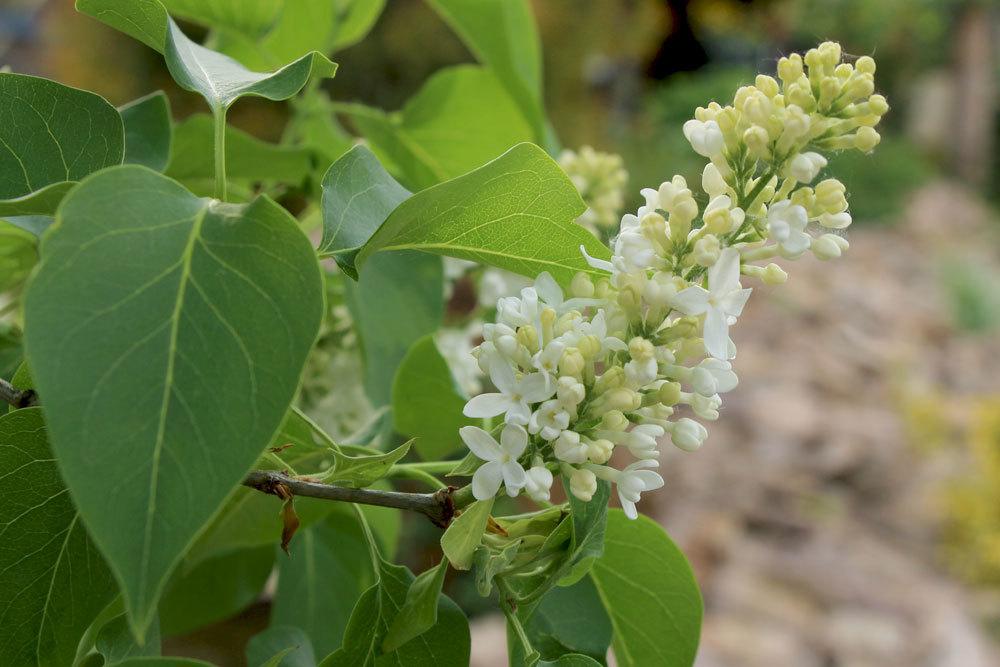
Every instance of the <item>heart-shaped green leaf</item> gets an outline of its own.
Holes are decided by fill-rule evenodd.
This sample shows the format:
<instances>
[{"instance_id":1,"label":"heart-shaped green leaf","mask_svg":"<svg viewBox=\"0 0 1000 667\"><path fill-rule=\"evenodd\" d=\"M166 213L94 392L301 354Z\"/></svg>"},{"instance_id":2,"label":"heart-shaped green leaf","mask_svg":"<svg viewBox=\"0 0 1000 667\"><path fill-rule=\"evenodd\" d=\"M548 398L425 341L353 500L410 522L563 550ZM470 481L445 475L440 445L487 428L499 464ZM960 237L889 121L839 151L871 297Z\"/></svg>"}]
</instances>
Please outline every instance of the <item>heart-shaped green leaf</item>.
<instances>
[{"instance_id":1,"label":"heart-shaped green leaf","mask_svg":"<svg viewBox=\"0 0 1000 667\"><path fill-rule=\"evenodd\" d=\"M161 172L165 169L170 156L173 131L169 101L161 90L119 107L125 129L125 163L142 165Z\"/></svg>"},{"instance_id":2,"label":"heart-shaped green leaf","mask_svg":"<svg viewBox=\"0 0 1000 667\"><path fill-rule=\"evenodd\" d=\"M121 163L124 152L124 132L122 120L116 109L100 96L38 77L0 72L0 162L0 216L51 215L73 183L96 170Z\"/></svg>"},{"instance_id":3,"label":"heart-shaped green leaf","mask_svg":"<svg viewBox=\"0 0 1000 667\"><path fill-rule=\"evenodd\" d=\"M204 47L188 38L170 17L160 0L77 0L77 9L141 41L163 54L172 76L182 88L202 95L213 110L225 110L238 98L249 94L272 100L286 100L301 89L312 75L326 77L334 75L337 66L318 52L309 53L276 71L267 73L251 71L230 57Z\"/></svg>"},{"instance_id":4,"label":"heart-shaped green leaf","mask_svg":"<svg viewBox=\"0 0 1000 667\"><path fill-rule=\"evenodd\" d=\"M48 417L53 446L87 527L120 581L132 624L139 637L150 620L168 574L199 530L214 514L276 432L295 392L306 355L316 337L323 309L322 282L316 256L294 218L266 197L243 207L199 199L168 178L136 165L102 171L79 185L61 205L56 223L42 242L42 262L28 288L25 302L27 355Z\"/></svg>"},{"instance_id":5,"label":"heart-shaped green leaf","mask_svg":"<svg viewBox=\"0 0 1000 667\"><path fill-rule=\"evenodd\" d=\"M519 144L494 160L465 175L417 193L399 205L358 254L355 262L360 268L376 251L414 249L485 263L532 277L546 270L566 285L578 271L599 273L588 265L579 249L583 245L592 256L610 260L609 249L574 221L586 209L576 189L559 166L544 151L532 144Z\"/></svg>"},{"instance_id":6,"label":"heart-shaped green leaf","mask_svg":"<svg viewBox=\"0 0 1000 667\"><path fill-rule=\"evenodd\" d=\"M94 618L117 593L113 577L88 536L61 477L47 441L41 408L25 408L0 416L0 547L0 616L3 620L3 631L0 635L0 664L57 667L72 664L81 638Z\"/></svg>"},{"instance_id":7,"label":"heart-shaped green leaf","mask_svg":"<svg viewBox=\"0 0 1000 667\"><path fill-rule=\"evenodd\" d=\"M322 185L323 235L319 250L321 254L335 258L339 267L354 278L358 277L353 258L398 205L410 196L409 192L387 173L373 153L365 146L357 145L333 163L324 177Z\"/></svg>"},{"instance_id":8,"label":"heart-shaped green leaf","mask_svg":"<svg viewBox=\"0 0 1000 667\"><path fill-rule=\"evenodd\" d=\"M642 667L649 665L690 666L694 661L699 641L702 612L702 600L690 566L683 555L658 524L641 514L637 520L629 520L621 510L609 511L603 556L594 564L591 576L612 623L614 652L618 664L624 667Z\"/></svg>"}]
</instances>

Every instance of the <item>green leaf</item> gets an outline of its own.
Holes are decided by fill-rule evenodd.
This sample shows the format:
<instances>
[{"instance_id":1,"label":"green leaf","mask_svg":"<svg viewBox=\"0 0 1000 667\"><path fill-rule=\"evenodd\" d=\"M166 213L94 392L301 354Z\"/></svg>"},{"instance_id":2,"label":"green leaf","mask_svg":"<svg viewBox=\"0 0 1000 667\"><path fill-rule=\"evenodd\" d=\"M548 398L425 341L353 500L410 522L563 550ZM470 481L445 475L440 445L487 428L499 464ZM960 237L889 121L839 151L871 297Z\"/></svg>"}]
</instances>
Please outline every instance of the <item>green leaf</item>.
<instances>
[{"instance_id":1,"label":"green leaf","mask_svg":"<svg viewBox=\"0 0 1000 667\"><path fill-rule=\"evenodd\" d=\"M493 499L477 501L471 504L454 519L441 537L441 543L442 551L455 569L462 570L467 570L471 567L475 551L481 543L493 505Z\"/></svg>"},{"instance_id":2,"label":"green leaf","mask_svg":"<svg viewBox=\"0 0 1000 667\"><path fill-rule=\"evenodd\" d=\"M251 667L316 667L316 657L309 638L302 629L291 626L274 625L251 638L247 645L247 664Z\"/></svg>"},{"instance_id":3,"label":"green leaf","mask_svg":"<svg viewBox=\"0 0 1000 667\"><path fill-rule=\"evenodd\" d=\"M393 252L376 255L360 273L358 283L345 283L347 300L361 344L364 357L365 373L364 383L367 395L375 406L388 405L391 401L391 389L396 370L412 344L421 337L440 328L444 312L443 287L443 268L440 258L418 252Z\"/></svg>"},{"instance_id":4,"label":"green leaf","mask_svg":"<svg viewBox=\"0 0 1000 667\"><path fill-rule=\"evenodd\" d=\"M116 109L100 96L38 77L0 72L0 137L0 216L43 215L52 213L73 182L103 168L122 163L124 149L124 132L122 120Z\"/></svg>"},{"instance_id":5,"label":"green leaf","mask_svg":"<svg viewBox=\"0 0 1000 667\"><path fill-rule=\"evenodd\" d=\"M575 654L565 654L552 661L544 660L538 662L536 667L602 667L603 663L596 660L588 656L574 653Z\"/></svg>"},{"instance_id":6,"label":"green leaf","mask_svg":"<svg viewBox=\"0 0 1000 667\"><path fill-rule=\"evenodd\" d=\"M630 520L618 509L609 512L604 554L594 565L591 576L612 623L614 634L613 644L617 663L623 667L662 665L666 667L681 667L693 664L699 641L702 612L702 600L690 566L682 554L658 524L641 514L637 520Z\"/></svg>"},{"instance_id":7,"label":"green leaf","mask_svg":"<svg viewBox=\"0 0 1000 667\"><path fill-rule=\"evenodd\" d=\"M512 564L518 553L520 542L515 541L496 552L484 546L478 547L474 553L473 562L475 573L475 579L477 590L481 596L488 597L492 594L494 578Z\"/></svg>"},{"instance_id":8,"label":"green leaf","mask_svg":"<svg viewBox=\"0 0 1000 667\"><path fill-rule=\"evenodd\" d=\"M610 494L610 483L599 479L597 490L590 501L586 502L577 499L569 490L569 482L564 478L564 486L571 510L572 528L572 538L568 560L566 564L569 568L568 572L560 581L560 585L567 586L573 584L585 575L591 568L595 560L603 554L608 512L607 507Z\"/></svg>"},{"instance_id":9,"label":"green leaf","mask_svg":"<svg viewBox=\"0 0 1000 667\"><path fill-rule=\"evenodd\" d=\"M333 49L338 50L346 48L360 42L371 30L384 8L387 0L341 0L336 3L340 8L340 12L337 25L334 31Z\"/></svg>"},{"instance_id":10,"label":"green leaf","mask_svg":"<svg viewBox=\"0 0 1000 667\"><path fill-rule=\"evenodd\" d=\"M199 199L168 178L136 165L102 171L79 185L61 205L57 222L42 241L42 261L27 289L25 304L27 357L46 410L53 446L87 527L118 578L135 632L141 637L173 565L243 476L281 424L320 324L323 308L322 282L315 254L293 217L264 196L245 207Z\"/></svg>"},{"instance_id":11,"label":"green leaf","mask_svg":"<svg viewBox=\"0 0 1000 667\"><path fill-rule=\"evenodd\" d=\"M320 663L321 667L381 667L391 665L434 665L438 667L467 667L469 659L470 640L467 620L461 610L448 598L442 595L437 598L437 619L430 628L390 652L383 653L380 649L383 640L404 608L415 578L408 568L392 564L379 558L379 580L360 597L352 613L342 646Z\"/></svg>"},{"instance_id":12,"label":"green leaf","mask_svg":"<svg viewBox=\"0 0 1000 667\"><path fill-rule=\"evenodd\" d=\"M296 94L312 76L331 77L337 66L320 53L314 52L307 54L274 72L256 72L249 70L230 57L204 47L189 39L169 16L160 0L77 0L77 9L141 41L163 54L169 71L179 86L187 90L201 94L213 110L225 110L241 96L254 95L277 101L284 100Z\"/></svg>"},{"instance_id":13,"label":"green leaf","mask_svg":"<svg viewBox=\"0 0 1000 667\"><path fill-rule=\"evenodd\" d=\"M286 0L162 0L164 4L171 14L210 28L227 28L252 36L261 34L270 28L279 18L285 8Z\"/></svg>"},{"instance_id":14,"label":"green leaf","mask_svg":"<svg viewBox=\"0 0 1000 667\"><path fill-rule=\"evenodd\" d=\"M173 636L186 634L214 622L229 618L248 606L259 596L274 565L275 551L270 545L251 549L239 549L220 556L201 561L186 571L178 571L168 585L159 605L160 626L164 635Z\"/></svg>"},{"instance_id":15,"label":"green leaf","mask_svg":"<svg viewBox=\"0 0 1000 667\"><path fill-rule=\"evenodd\" d=\"M387 173L373 153L366 147L359 144L346 153L331 166L324 177L322 185L323 235L319 250L322 255L334 257L338 264L347 274L357 280L358 276L354 263L354 257L398 205L410 196L409 192Z\"/></svg>"},{"instance_id":16,"label":"green leaf","mask_svg":"<svg viewBox=\"0 0 1000 667\"><path fill-rule=\"evenodd\" d=\"M61 667L72 664L80 640L95 617L117 593L112 575L89 538L61 478L47 441L41 408L25 408L0 416L0 530L0 613L4 630L0 638L0 664Z\"/></svg>"},{"instance_id":17,"label":"green leaf","mask_svg":"<svg viewBox=\"0 0 1000 667\"><path fill-rule=\"evenodd\" d=\"M481 165L516 144L534 139L535 134L515 103L491 71L475 65L462 65L441 70L433 75L415 96L410 99L400 113L388 114L358 105L348 105L344 109L358 128L371 142L377 153L399 167L404 184L416 191L461 175Z\"/></svg>"},{"instance_id":18,"label":"green leaf","mask_svg":"<svg viewBox=\"0 0 1000 667\"><path fill-rule=\"evenodd\" d=\"M439 599L449 561L443 557L437 567L427 570L416 577L410 585L405 601L391 624L382 641L382 651L391 652L433 627L437 621Z\"/></svg>"},{"instance_id":19,"label":"green leaf","mask_svg":"<svg viewBox=\"0 0 1000 667\"><path fill-rule=\"evenodd\" d=\"M544 595L526 623L525 628L534 648L539 651L543 659L554 660L567 653L582 654L603 662L612 640L612 627L593 582L586 576L570 587L557 586Z\"/></svg>"},{"instance_id":20,"label":"green leaf","mask_svg":"<svg viewBox=\"0 0 1000 667\"><path fill-rule=\"evenodd\" d=\"M536 130L536 141L543 141L545 123L542 99L542 77L541 44L529 2L525 0L426 0L455 31L477 59L492 70L520 107L524 115Z\"/></svg>"},{"instance_id":21,"label":"green leaf","mask_svg":"<svg viewBox=\"0 0 1000 667\"><path fill-rule=\"evenodd\" d=\"M60 202L76 183L72 181L64 181L48 185L28 194L10 199L0 200L0 216L8 217L19 216L50 216L54 214Z\"/></svg>"},{"instance_id":22,"label":"green leaf","mask_svg":"<svg viewBox=\"0 0 1000 667\"><path fill-rule=\"evenodd\" d=\"M320 667L369 667L374 665L376 646L382 609L381 583L379 582L371 586L360 596L353 609L346 629L341 647L320 662Z\"/></svg>"},{"instance_id":23,"label":"green leaf","mask_svg":"<svg viewBox=\"0 0 1000 667\"><path fill-rule=\"evenodd\" d=\"M30 233L39 239L43 234L54 222L54 217L47 215L29 215L23 216L8 217L6 221L12 225Z\"/></svg>"},{"instance_id":24,"label":"green leaf","mask_svg":"<svg viewBox=\"0 0 1000 667\"><path fill-rule=\"evenodd\" d=\"M210 663L204 661L188 658L166 657L135 657L116 664L112 667L216 667Z\"/></svg>"},{"instance_id":25,"label":"green leaf","mask_svg":"<svg viewBox=\"0 0 1000 667\"><path fill-rule=\"evenodd\" d=\"M362 266L375 253L387 250L415 249L484 263L533 277L546 270L566 285L578 271L600 273L588 265L579 249L583 245L593 257L610 259L609 249L574 221L585 209L576 189L559 166L536 145L522 143L473 172L416 194L401 204L373 236L357 256L357 265Z\"/></svg>"},{"instance_id":26,"label":"green leaf","mask_svg":"<svg viewBox=\"0 0 1000 667\"><path fill-rule=\"evenodd\" d=\"M276 625L291 625L302 629L311 640L317 655L326 655L339 646L348 623L350 611L362 593L371 585L373 578L366 539L354 512L348 506L338 508L321 522L305 530L300 530L291 546L290 556L279 559L278 584L272 608L271 622Z\"/></svg>"},{"instance_id":27,"label":"green leaf","mask_svg":"<svg viewBox=\"0 0 1000 667\"><path fill-rule=\"evenodd\" d=\"M38 257L36 237L29 233L5 221L0 220L0 293L21 284L35 265Z\"/></svg>"},{"instance_id":28,"label":"green leaf","mask_svg":"<svg viewBox=\"0 0 1000 667\"><path fill-rule=\"evenodd\" d=\"M227 181L249 194L257 182L279 182L295 185L303 182L313 171L317 158L315 152L307 148L283 146L264 142L236 128L226 127L226 149ZM214 178L213 120L208 114L194 114L176 126L170 159L165 173L185 185L197 194L211 195Z\"/></svg>"},{"instance_id":29,"label":"green leaf","mask_svg":"<svg viewBox=\"0 0 1000 667\"><path fill-rule=\"evenodd\" d=\"M441 355L432 336L426 336L415 343L404 358L396 373L392 390L392 411L395 429L402 434L415 438L414 447L424 460L441 460L454 451L462 444L457 431L463 426L475 424L476 420L465 417L462 411L467 400L459 392L447 363Z\"/></svg>"},{"instance_id":30,"label":"green leaf","mask_svg":"<svg viewBox=\"0 0 1000 667\"><path fill-rule=\"evenodd\" d=\"M106 665L113 665L132 657L153 656L159 656L161 651L160 626L154 619L143 645L138 644L132 634L125 614L119 614L101 628L96 637L95 648L104 657Z\"/></svg>"},{"instance_id":31,"label":"green leaf","mask_svg":"<svg viewBox=\"0 0 1000 667\"><path fill-rule=\"evenodd\" d=\"M163 91L157 91L118 108L125 128L125 148L124 159L125 163L142 165L161 172L165 169L170 155L173 131L169 101Z\"/></svg>"},{"instance_id":32,"label":"green leaf","mask_svg":"<svg viewBox=\"0 0 1000 667\"><path fill-rule=\"evenodd\" d=\"M460 460L456 464L446 475L448 477L471 477L477 469L485 463L470 451Z\"/></svg>"},{"instance_id":33,"label":"green leaf","mask_svg":"<svg viewBox=\"0 0 1000 667\"><path fill-rule=\"evenodd\" d=\"M366 487L385 476L394 464L400 460L409 452L411 443L407 442L387 453L374 455L350 456L334 450L333 455L335 464L329 472L323 475L323 481L330 483L338 482L350 487L359 488Z\"/></svg>"}]
</instances>

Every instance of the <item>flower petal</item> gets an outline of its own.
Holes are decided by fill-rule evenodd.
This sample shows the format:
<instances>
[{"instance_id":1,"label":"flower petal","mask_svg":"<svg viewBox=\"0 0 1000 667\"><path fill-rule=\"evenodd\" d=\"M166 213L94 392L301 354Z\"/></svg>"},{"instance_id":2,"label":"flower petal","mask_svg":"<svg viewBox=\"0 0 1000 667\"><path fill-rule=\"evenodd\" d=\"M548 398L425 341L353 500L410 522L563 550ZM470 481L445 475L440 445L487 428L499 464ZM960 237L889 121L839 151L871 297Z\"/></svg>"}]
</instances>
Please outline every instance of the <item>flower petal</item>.
<instances>
[{"instance_id":1,"label":"flower petal","mask_svg":"<svg viewBox=\"0 0 1000 667\"><path fill-rule=\"evenodd\" d=\"M625 514L629 519L634 520L638 518L638 513L635 504L623 497L619 493L619 499Z\"/></svg>"},{"instance_id":2,"label":"flower petal","mask_svg":"<svg viewBox=\"0 0 1000 667\"><path fill-rule=\"evenodd\" d=\"M651 470L638 470L632 473L632 474L642 482L644 486L644 491L649 491L664 487L664 480L659 474Z\"/></svg>"},{"instance_id":3,"label":"flower petal","mask_svg":"<svg viewBox=\"0 0 1000 667\"><path fill-rule=\"evenodd\" d=\"M491 461L478 468L473 475L472 484L473 495L478 500L486 500L494 497L497 493L503 478L502 464L497 461Z\"/></svg>"},{"instance_id":4,"label":"flower petal","mask_svg":"<svg viewBox=\"0 0 1000 667\"><path fill-rule=\"evenodd\" d=\"M528 441L528 434L522 426L515 424L507 424L502 430L500 438L500 448L512 458L516 459L520 457L526 449Z\"/></svg>"},{"instance_id":5,"label":"flower petal","mask_svg":"<svg viewBox=\"0 0 1000 667\"><path fill-rule=\"evenodd\" d=\"M501 363L495 363L490 366L489 373L491 381L500 392L507 394L511 393L516 384L516 380L514 371L505 358Z\"/></svg>"},{"instance_id":6,"label":"flower petal","mask_svg":"<svg viewBox=\"0 0 1000 667\"><path fill-rule=\"evenodd\" d=\"M493 461L501 458L503 452L500 446L496 441L489 433L482 429L474 426L465 426L459 429L460 436L468 448L479 458L485 461Z\"/></svg>"},{"instance_id":7,"label":"flower petal","mask_svg":"<svg viewBox=\"0 0 1000 667\"><path fill-rule=\"evenodd\" d=\"M558 308L563 302L563 292L553 277L547 272L542 272L537 277L534 284L535 291L542 300L548 305L554 308Z\"/></svg>"},{"instance_id":8,"label":"flower petal","mask_svg":"<svg viewBox=\"0 0 1000 667\"><path fill-rule=\"evenodd\" d=\"M498 393L486 393L474 397L467 402L463 410L463 414L468 417L477 418L487 418L496 416L501 414L508 410L511 405L509 397L504 394Z\"/></svg>"},{"instance_id":9,"label":"flower petal","mask_svg":"<svg viewBox=\"0 0 1000 667\"><path fill-rule=\"evenodd\" d=\"M722 310L729 316L738 317L741 313L752 291L752 287L739 290L735 290L727 294L720 299L719 304Z\"/></svg>"},{"instance_id":10,"label":"flower petal","mask_svg":"<svg viewBox=\"0 0 1000 667\"><path fill-rule=\"evenodd\" d=\"M516 461L510 461L502 465L502 474L507 493L510 497L515 497L527 483L527 477L523 468Z\"/></svg>"},{"instance_id":11,"label":"flower petal","mask_svg":"<svg viewBox=\"0 0 1000 667\"><path fill-rule=\"evenodd\" d=\"M518 382L518 392L527 403L536 403L547 399L555 392L555 383L551 381L545 374L539 373L533 373L525 376Z\"/></svg>"},{"instance_id":12,"label":"flower petal","mask_svg":"<svg viewBox=\"0 0 1000 667\"><path fill-rule=\"evenodd\" d=\"M610 261L602 260L593 257L588 253L584 245L580 244L580 250L584 256L586 262L593 268L611 273L615 269Z\"/></svg>"},{"instance_id":13,"label":"flower petal","mask_svg":"<svg viewBox=\"0 0 1000 667\"><path fill-rule=\"evenodd\" d=\"M698 315L704 313L708 305L709 292L700 286L697 285L686 288L675 295L672 300L672 306L684 314L691 315Z\"/></svg>"},{"instance_id":14,"label":"flower petal","mask_svg":"<svg viewBox=\"0 0 1000 667\"><path fill-rule=\"evenodd\" d=\"M717 295L725 294L740 287L739 281L740 271L740 254L738 250L728 246L721 252L717 261L708 271L708 278L709 288L712 294Z\"/></svg>"},{"instance_id":15,"label":"flower petal","mask_svg":"<svg viewBox=\"0 0 1000 667\"><path fill-rule=\"evenodd\" d=\"M728 356L728 324L726 315L718 308L713 307L707 310L703 331L704 344L707 351L715 358L725 360Z\"/></svg>"}]
</instances>

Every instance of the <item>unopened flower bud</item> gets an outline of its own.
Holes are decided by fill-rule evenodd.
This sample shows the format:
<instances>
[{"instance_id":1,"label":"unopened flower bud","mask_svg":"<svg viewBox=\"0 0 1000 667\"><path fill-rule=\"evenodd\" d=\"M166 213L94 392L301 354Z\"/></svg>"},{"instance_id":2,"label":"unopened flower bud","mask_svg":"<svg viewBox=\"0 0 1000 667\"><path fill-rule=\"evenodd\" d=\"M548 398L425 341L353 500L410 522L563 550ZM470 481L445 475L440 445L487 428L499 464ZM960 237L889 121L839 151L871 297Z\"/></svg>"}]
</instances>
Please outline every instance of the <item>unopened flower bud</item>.
<instances>
[{"instance_id":1,"label":"unopened flower bud","mask_svg":"<svg viewBox=\"0 0 1000 667\"><path fill-rule=\"evenodd\" d=\"M630 412L641 407L641 395L637 392L626 387L618 387L608 392L603 395L605 407L610 409L619 410L623 412Z\"/></svg>"},{"instance_id":2,"label":"unopened flower bud","mask_svg":"<svg viewBox=\"0 0 1000 667\"><path fill-rule=\"evenodd\" d=\"M623 369L619 366L613 366L607 368L601 376L597 378L594 384L594 390L596 394L602 394L613 389L625 385L625 374Z\"/></svg>"},{"instance_id":3,"label":"unopened flower bud","mask_svg":"<svg viewBox=\"0 0 1000 667\"><path fill-rule=\"evenodd\" d=\"M570 478L570 489L572 494L578 499L584 502L589 502L592 498L597 489L597 479L595 474L589 470L583 469L575 469Z\"/></svg>"},{"instance_id":4,"label":"unopened flower bud","mask_svg":"<svg viewBox=\"0 0 1000 667\"><path fill-rule=\"evenodd\" d=\"M879 143L881 139L880 135L874 128L865 126L858 128L854 138L854 144L857 149L866 153L871 152Z\"/></svg>"},{"instance_id":5,"label":"unopened flower bud","mask_svg":"<svg viewBox=\"0 0 1000 667\"><path fill-rule=\"evenodd\" d=\"M785 283L787 281L788 275L781 267L774 263L769 263L764 269L760 279L766 284L771 285L776 285Z\"/></svg>"},{"instance_id":6,"label":"unopened flower bud","mask_svg":"<svg viewBox=\"0 0 1000 667\"><path fill-rule=\"evenodd\" d=\"M790 161L788 169L789 175L797 181L804 183L809 183L813 181L821 170L827 165L827 159L818 153L814 152L805 152L797 155Z\"/></svg>"},{"instance_id":7,"label":"unopened flower bud","mask_svg":"<svg viewBox=\"0 0 1000 667\"><path fill-rule=\"evenodd\" d=\"M703 171L702 178L702 188L712 198L727 193L728 187L719 170L714 164L710 162L706 166Z\"/></svg>"},{"instance_id":8,"label":"unopened flower bud","mask_svg":"<svg viewBox=\"0 0 1000 667\"><path fill-rule=\"evenodd\" d=\"M650 341L638 336L631 339L628 344L628 347L631 358L635 360L644 360L652 358L655 350L653 345Z\"/></svg>"},{"instance_id":9,"label":"unopened flower bud","mask_svg":"<svg viewBox=\"0 0 1000 667\"><path fill-rule=\"evenodd\" d=\"M790 56L781 58L778 63L777 72L780 79L787 84L798 80L804 72L802 59L799 54L794 53Z\"/></svg>"},{"instance_id":10,"label":"unopened flower bud","mask_svg":"<svg viewBox=\"0 0 1000 667\"><path fill-rule=\"evenodd\" d=\"M577 272L570 285L570 290L573 296L579 298L592 298L595 293L595 287L590 277L585 272Z\"/></svg>"},{"instance_id":11,"label":"unopened flower bud","mask_svg":"<svg viewBox=\"0 0 1000 667\"><path fill-rule=\"evenodd\" d=\"M586 366L586 362L580 350L574 347L565 349L559 363L559 369L560 375L567 375L580 379Z\"/></svg>"},{"instance_id":12,"label":"unopened flower bud","mask_svg":"<svg viewBox=\"0 0 1000 667\"><path fill-rule=\"evenodd\" d=\"M770 141L770 137L766 129L758 125L753 125L744 132L743 137L743 141L752 155L761 159L767 159L770 154L769 145Z\"/></svg>"},{"instance_id":13,"label":"unopened flower bud","mask_svg":"<svg viewBox=\"0 0 1000 667\"><path fill-rule=\"evenodd\" d=\"M713 266L718 259L721 251L721 246L718 237L713 234L708 234L696 241L693 250L692 257L697 265L708 267Z\"/></svg>"},{"instance_id":14,"label":"unopened flower bud","mask_svg":"<svg viewBox=\"0 0 1000 667\"><path fill-rule=\"evenodd\" d=\"M843 229L849 226L852 222L852 216L846 211L840 211L842 212L832 214L830 213L824 213L819 218L819 223L826 228L835 229Z\"/></svg>"},{"instance_id":15,"label":"unopened flower bud","mask_svg":"<svg viewBox=\"0 0 1000 667\"><path fill-rule=\"evenodd\" d=\"M517 330L516 337L516 342L528 349L530 353L535 354L538 350L538 333L534 326L529 324L521 327ZM502 337L497 341L499 350L506 356L514 358L517 351L508 349L502 341L511 337Z\"/></svg>"},{"instance_id":16,"label":"unopened flower bud","mask_svg":"<svg viewBox=\"0 0 1000 667\"><path fill-rule=\"evenodd\" d=\"M667 406L671 406L675 405L680 401L681 395L681 383L668 381L663 383L658 390L660 403Z\"/></svg>"},{"instance_id":17,"label":"unopened flower bud","mask_svg":"<svg viewBox=\"0 0 1000 667\"><path fill-rule=\"evenodd\" d=\"M842 253L850 247L847 240L834 234L824 234L812 242L811 249L814 255L821 260L828 260L840 257Z\"/></svg>"},{"instance_id":18,"label":"unopened flower bud","mask_svg":"<svg viewBox=\"0 0 1000 667\"><path fill-rule=\"evenodd\" d=\"M673 424L671 432L671 439L674 445L685 451L692 452L698 449L702 445L708 434L706 428L699 423L689 418L682 418Z\"/></svg>"},{"instance_id":19,"label":"unopened flower bud","mask_svg":"<svg viewBox=\"0 0 1000 667\"><path fill-rule=\"evenodd\" d=\"M601 348L601 342L596 336L590 335L581 337L576 346L585 360L595 359L600 354Z\"/></svg>"},{"instance_id":20,"label":"unopened flower bud","mask_svg":"<svg viewBox=\"0 0 1000 667\"><path fill-rule=\"evenodd\" d=\"M815 187L816 205L825 211L831 213L841 212L847 208L847 202L845 196L845 186L839 180L830 178L822 181Z\"/></svg>"},{"instance_id":21,"label":"unopened flower bud","mask_svg":"<svg viewBox=\"0 0 1000 667\"><path fill-rule=\"evenodd\" d=\"M629 426L630 422L620 410L610 410L604 414L601 421L601 425L603 429L614 431L623 431Z\"/></svg>"},{"instance_id":22,"label":"unopened flower bud","mask_svg":"<svg viewBox=\"0 0 1000 667\"><path fill-rule=\"evenodd\" d=\"M755 86L768 97L772 98L780 92L780 87L777 81L772 77L762 74L758 74L755 80Z\"/></svg>"},{"instance_id":23,"label":"unopened flower bud","mask_svg":"<svg viewBox=\"0 0 1000 667\"><path fill-rule=\"evenodd\" d=\"M614 449L614 445L611 441L604 439L596 439L587 443L587 458L591 463L598 464L604 464L610 459Z\"/></svg>"},{"instance_id":24,"label":"unopened flower bud","mask_svg":"<svg viewBox=\"0 0 1000 667\"><path fill-rule=\"evenodd\" d=\"M559 435L553 442L553 450L556 457L560 460L569 463L577 464L582 463L587 460L587 446L581 442L580 435L574 431L564 430Z\"/></svg>"},{"instance_id":25,"label":"unopened flower bud","mask_svg":"<svg viewBox=\"0 0 1000 667\"><path fill-rule=\"evenodd\" d=\"M855 69L863 74L874 75L876 68L876 64L873 58L869 56L861 56L855 63Z\"/></svg>"}]
</instances>

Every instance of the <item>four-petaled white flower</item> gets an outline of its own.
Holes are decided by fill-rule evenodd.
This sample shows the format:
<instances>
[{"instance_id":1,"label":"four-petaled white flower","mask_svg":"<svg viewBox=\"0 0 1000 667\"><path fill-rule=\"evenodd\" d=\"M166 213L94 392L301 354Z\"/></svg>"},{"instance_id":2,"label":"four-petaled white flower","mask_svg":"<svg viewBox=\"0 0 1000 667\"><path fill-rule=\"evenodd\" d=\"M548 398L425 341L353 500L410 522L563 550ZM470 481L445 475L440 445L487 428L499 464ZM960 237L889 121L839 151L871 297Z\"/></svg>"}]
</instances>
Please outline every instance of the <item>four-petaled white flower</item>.
<instances>
[{"instance_id":1,"label":"four-petaled white flower","mask_svg":"<svg viewBox=\"0 0 1000 667\"><path fill-rule=\"evenodd\" d=\"M529 419L528 429L530 433L540 435L544 440L549 441L557 438L562 431L568 428L570 420L570 415L561 401L557 399L551 399L542 403Z\"/></svg>"},{"instance_id":2,"label":"four-petaled white flower","mask_svg":"<svg viewBox=\"0 0 1000 667\"><path fill-rule=\"evenodd\" d=\"M808 214L802 206L791 204L790 200L784 200L772 205L767 212L767 218L768 232L771 239L778 242L782 255L790 259L797 258L809 248L812 238L805 230L808 223Z\"/></svg>"},{"instance_id":3,"label":"four-petaled white flower","mask_svg":"<svg viewBox=\"0 0 1000 667\"><path fill-rule=\"evenodd\" d=\"M547 378L558 373L558 365L565 349L565 344L557 340L548 343L544 348L534 355L532 362L533 366Z\"/></svg>"},{"instance_id":4,"label":"four-petaled white flower","mask_svg":"<svg viewBox=\"0 0 1000 667\"><path fill-rule=\"evenodd\" d=\"M640 499L641 493L661 488L664 484L663 478L651 468L659 467L659 462L649 459L634 462L622 470L618 470L604 466L591 465L587 468L599 477L615 484L619 499L625 514L631 519L636 519L638 515L635 505Z\"/></svg>"},{"instance_id":5,"label":"four-petaled white flower","mask_svg":"<svg viewBox=\"0 0 1000 667\"><path fill-rule=\"evenodd\" d=\"M719 259L708 271L708 290L696 285L684 289L675 296L673 302L676 309L688 315L705 315L703 333L705 349L714 357L723 360L731 358L728 331L731 319L739 316L752 290L742 288L739 280L740 270L740 254L736 248L728 247L721 252Z\"/></svg>"},{"instance_id":6,"label":"four-petaled white flower","mask_svg":"<svg viewBox=\"0 0 1000 667\"><path fill-rule=\"evenodd\" d=\"M512 424L527 425L531 414L531 404L538 403L551 397L555 391L555 383L542 373L530 373L517 378L511 366L503 360L491 366L489 373L491 380L499 392L480 394L466 403L463 413L468 417L477 418L487 418L505 414L505 421Z\"/></svg>"},{"instance_id":7,"label":"four-petaled white flower","mask_svg":"<svg viewBox=\"0 0 1000 667\"><path fill-rule=\"evenodd\" d=\"M502 430L499 443L485 430L472 426L462 427L459 432L462 439L474 455L485 462L475 471L472 481L473 496L480 501L495 497L502 482L509 496L515 497L527 483L527 477L524 469L516 460L525 452L529 436L522 426L508 423Z\"/></svg>"}]
</instances>

